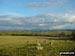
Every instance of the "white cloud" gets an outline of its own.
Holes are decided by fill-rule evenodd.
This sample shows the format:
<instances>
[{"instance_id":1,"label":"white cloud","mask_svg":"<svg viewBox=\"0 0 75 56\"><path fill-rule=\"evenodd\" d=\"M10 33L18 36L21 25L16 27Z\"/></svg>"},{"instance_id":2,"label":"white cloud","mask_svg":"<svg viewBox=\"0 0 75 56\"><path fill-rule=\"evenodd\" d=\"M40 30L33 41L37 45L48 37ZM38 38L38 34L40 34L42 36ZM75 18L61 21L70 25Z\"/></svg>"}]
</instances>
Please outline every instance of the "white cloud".
<instances>
[{"instance_id":1,"label":"white cloud","mask_svg":"<svg viewBox=\"0 0 75 56\"><path fill-rule=\"evenodd\" d=\"M63 20L67 22L75 22L75 15L71 15L67 14L66 15L62 17L65 18Z\"/></svg>"},{"instance_id":2,"label":"white cloud","mask_svg":"<svg viewBox=\"0 0 75 56\"><path fill-rule=\"evenodd\" d=\"M34 7L48 7L57 5L61 5L65 3L67 0L45 0L47 1L42 0L39 2L32 2L28 4L28 7L31 7L29 8Z\"/></svg>"},{"instance_id":3,"label":"white cloud","mask_svg":"<svg viewBox=\"0 0 75 56\"><path fill-rule=\"evenodd\" d=\"M4 21L13 20L10 18L4 18L0 19L0 21Z\"/></svg>"},{"instance_id":4,"label":"white cloud","mask_svg":"<svg viewBox=\"0 0 75 56\"><path fill-rule=\"evenodd\" d=\"M64 29L68 26L70 25L68 24L64 24L66 25L60 25L50 27L53 29Z\"/></svg>"},{"instance_id":5,"label":"white cloud","mask_svg":"<svg viewBox=\"0 0 75 56\"><path fill-rule=\"evenodd\" d=\"M3 21L8 22L12 24L16 24L21 25L25 23L20 20L21 19L16 19L12 16L5 16L7 17L3 16L5 17L0 17L0 21Z\"/></svg>"},{"instance_id":6,"label":"white cloud","mask_svg":"<svg viewBox=\"0 0 75 56\"><path fill-rule=\"evenodd\" d=\"M68 14L56 14L50 13L52 14L47 14L42 16L48 16L54 18L52 21L50 20L48 21L52 22L67 22L67 23L71 22L75 22L75 15L73 13L72 15Z\"/></svg>"},{"instance_id":7,"label":"white cloud","mask_svg":"<svg viewBox=\"0 0 75 56\"><path fill-rule=\"evenodd\" d=\"M40 24L37 26L45 26L47 24Z\"/></svg>"},{"instance_id":8,"label":"white cloud","mask_svg":"<svg viewBox=\"0 0 75 56\"><path fill-rule=\"evenodd\" d=\"M19 20L15 20L17 19L13 20L8 21L13 24L23 25L25 23Z\"/></svg>"},{"instance_id":9,"label":"white cloud","mask_svg":"<svg viewBox=\"0 0 75 56\"><path fill-rule=\"evenodd\" d=\"M75 15L72 15L69 19L70 22L75 22Z\"/></svg>"}]
</instances>

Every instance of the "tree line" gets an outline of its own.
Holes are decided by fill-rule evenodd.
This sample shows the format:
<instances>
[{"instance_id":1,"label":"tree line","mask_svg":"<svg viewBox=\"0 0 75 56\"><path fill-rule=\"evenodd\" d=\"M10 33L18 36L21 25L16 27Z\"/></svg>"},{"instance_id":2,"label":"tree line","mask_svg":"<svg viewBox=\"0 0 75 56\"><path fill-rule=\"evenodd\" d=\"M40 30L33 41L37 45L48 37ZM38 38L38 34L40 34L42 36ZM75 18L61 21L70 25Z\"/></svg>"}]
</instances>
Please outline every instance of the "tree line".
<instances>
[{"instance_id":1,"label":"tree line","mask_svg":"<svg viewBox=\"0 0 75 56\"><path fill-rule=\"evenodd\" d=\"M48 33L42 32L29 32L21 33L23 32L17 33L18 32L14 33L0 33L0 36L42 36L55 37L71 37L75 38L75 31L72 31L71 30L71 34L67 34L69 33L70 33L69 31L66 35L66 33L64 32L60 32L58 35L56 31L54 35L54 33L51 34L51 32L46 32Z\"/></svg>"}]
</instances>

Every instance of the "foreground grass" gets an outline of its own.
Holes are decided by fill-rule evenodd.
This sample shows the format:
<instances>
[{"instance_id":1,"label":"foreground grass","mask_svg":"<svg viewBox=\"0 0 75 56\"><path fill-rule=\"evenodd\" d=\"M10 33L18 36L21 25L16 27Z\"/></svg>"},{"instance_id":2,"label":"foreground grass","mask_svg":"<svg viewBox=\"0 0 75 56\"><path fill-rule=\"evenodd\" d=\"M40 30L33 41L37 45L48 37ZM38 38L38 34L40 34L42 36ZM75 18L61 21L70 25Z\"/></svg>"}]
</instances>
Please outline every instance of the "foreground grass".
<instances>
[{"instance_id":1,"label":"foreground grass","mask_svg":"<svg viewBox=\"0 0 75 56\"><path fill-rule=\"evenodd\" d=\"M49 40L54 37L46 37L34 36L0 36L0 55L4 55L15 56L57 56L58 55L59 56L58 52L59 53L61 51L75 51L75 42L70 40L64 41L66 40L55 40L53 41L53 45L50 45L50 41L52 40ZM43 48L43 50L36 50L35 47L36 40L41 43L41 44ZM64 38L63 37L59 38L61 37L56 37L58 38L55 37L53 38L60 39ZM47 43L44 43L45 40L47 40ZM68 40L68 37L67 38Z\"/></svg>"}]
</instances>

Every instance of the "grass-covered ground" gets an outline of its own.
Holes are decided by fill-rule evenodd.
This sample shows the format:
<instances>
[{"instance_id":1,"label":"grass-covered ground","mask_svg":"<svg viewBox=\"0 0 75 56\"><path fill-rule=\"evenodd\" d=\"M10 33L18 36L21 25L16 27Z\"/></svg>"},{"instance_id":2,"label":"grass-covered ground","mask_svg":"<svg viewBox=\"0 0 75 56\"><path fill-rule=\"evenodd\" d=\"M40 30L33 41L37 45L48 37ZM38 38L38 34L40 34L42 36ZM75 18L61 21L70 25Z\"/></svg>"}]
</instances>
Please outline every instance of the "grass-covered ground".
<instances>
[{"instance_id":1,"label":"grass-covered ground","mask_svg":"<svg viewBox=\"0 0 75 56\"><path fill-rule=\"evenodd\" d=\"M59 53L61 51L75 51L75 41L71 40L60 40L63 39L70 39L70 37L44 37L40 36L42 37L38 36L0 36L0 56L5 56L5 55L9 56L7 55L12 56L60 56ZM36 41L40 43L42 44L40 45L44 48L41 50L39 50L35 49L36 44L35 46ZM50 45L51 40L53 43L53 45ZM57 39L52 41L53 40L50 39ZM47 40L46 44L45 41L45 40Z\"/></svg>"}]
</instances>

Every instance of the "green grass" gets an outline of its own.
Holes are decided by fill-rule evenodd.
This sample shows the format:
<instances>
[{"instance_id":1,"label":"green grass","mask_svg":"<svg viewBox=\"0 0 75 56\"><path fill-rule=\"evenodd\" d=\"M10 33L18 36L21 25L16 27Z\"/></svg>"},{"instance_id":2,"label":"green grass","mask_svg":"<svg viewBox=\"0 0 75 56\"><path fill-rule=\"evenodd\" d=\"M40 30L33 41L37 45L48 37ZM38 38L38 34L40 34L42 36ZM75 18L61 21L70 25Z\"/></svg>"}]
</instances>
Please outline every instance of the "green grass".
<instances>
[{"instance_id":1,"label":"green grass","mask_svg":"<svg viewBox=\"0 0 75 56\"><path fill-rule=\"evenodd\" d=\"M47 37L33 36L0 36L0 55L7 55L12 56L10 55L15 56L60 56L57 54L61 51L75 51L75 42L70 40L64 41L66 40L55 40L54 39L53 44L51 47L50 42L52 40L49 40L53 38L60 39L64 38L67 39L71 37ZM43 50L36 50L35 48L36 44L35 46L36 40L41 43L41 44L43 48ZM44 43L45 40L47 40L47 43ZM30 43L27 43L27 39L29 42Z\"/></svg>"}]
</instances>

